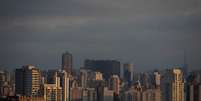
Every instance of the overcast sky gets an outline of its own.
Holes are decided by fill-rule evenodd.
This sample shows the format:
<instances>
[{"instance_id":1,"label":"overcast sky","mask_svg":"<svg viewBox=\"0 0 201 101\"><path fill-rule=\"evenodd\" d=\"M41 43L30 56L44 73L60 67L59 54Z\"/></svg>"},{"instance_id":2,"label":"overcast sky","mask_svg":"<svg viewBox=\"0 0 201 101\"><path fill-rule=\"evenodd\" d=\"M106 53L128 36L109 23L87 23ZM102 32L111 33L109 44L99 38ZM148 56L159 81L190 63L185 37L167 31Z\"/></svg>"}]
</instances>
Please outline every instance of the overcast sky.
<instances>
[{"instance_id":1,"label":"overcast sky","mask_svg":"<svg viewBox=\"0 0 201 101\"><path fill-rule=\"evenodd\" d=\"M135 64L135 69L141 71L164 67L174 64L183 64L184 49L186 52L187 62L190 68L197 69L201 68L201 0L0 0L0 66L3 67L16 68L28 64L32 64L44 69L47 68L57 68L61 63L61 54L67 50L73 54L74 58L74 68L78 68L83 65L83 61L88 58L91 59L116 59L122 62L129 62Z\"/></svg>"}]
</instances>

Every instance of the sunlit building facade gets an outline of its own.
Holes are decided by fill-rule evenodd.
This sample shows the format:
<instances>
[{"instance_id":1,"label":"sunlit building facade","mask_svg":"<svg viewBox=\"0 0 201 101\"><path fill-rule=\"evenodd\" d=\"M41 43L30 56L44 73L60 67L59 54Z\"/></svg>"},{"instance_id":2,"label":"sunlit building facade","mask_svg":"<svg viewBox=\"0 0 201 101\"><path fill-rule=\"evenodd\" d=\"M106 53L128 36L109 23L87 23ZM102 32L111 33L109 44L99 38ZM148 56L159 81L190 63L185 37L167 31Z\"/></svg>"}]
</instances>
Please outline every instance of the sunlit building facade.
<instances>
[{"instance_id":1,"label":"sunlit building facade","mask_svg":"<svg viewBox=\"0 0 201 101\"><path fill-rule=\"evenodd\" d=\"M184 101L184 84L183 73L181 69L177 68L172 68L174 69L167 70L166 73L163 78L163 82L162 80L163 83L161 84L162 88L162 97L163 101Z\"/></svg>"}]
</instances>

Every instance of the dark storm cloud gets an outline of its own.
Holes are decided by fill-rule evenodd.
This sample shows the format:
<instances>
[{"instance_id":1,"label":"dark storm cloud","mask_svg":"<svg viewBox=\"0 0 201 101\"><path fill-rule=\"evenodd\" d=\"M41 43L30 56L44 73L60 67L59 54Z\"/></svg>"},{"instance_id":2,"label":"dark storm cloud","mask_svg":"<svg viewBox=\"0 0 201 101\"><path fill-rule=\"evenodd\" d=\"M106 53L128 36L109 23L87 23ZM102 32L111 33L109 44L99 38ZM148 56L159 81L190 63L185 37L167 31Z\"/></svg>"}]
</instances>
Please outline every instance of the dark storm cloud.
<instances>
[{"instance_id":1,"label":"dark storm cloud","mask_svg":"<svg viewBox=\"0 0 201 101\"><path fill-rule=\"evenodd\" d=\"M183 62L183 53L184 49L187 51L188 61L191 67L196 68L201 67L199 60L201 60L201 12L201 0L120 0L56 0L58 1L50 0L18 0L14 1L10 0L1 1L0 6L0 46L1 44L0 56L1 64L5 66L12 67L18 66L31 63L43 67L53 68L60 65L60 54L66 50L71 51L75 57L75 66L79 67L84 59L88 58L113 59L117 59L126 62L134 62L136 65L139 71L142 66L142 70L158 68L167 64L178 64Z\"/></svg>"}]
</instances>

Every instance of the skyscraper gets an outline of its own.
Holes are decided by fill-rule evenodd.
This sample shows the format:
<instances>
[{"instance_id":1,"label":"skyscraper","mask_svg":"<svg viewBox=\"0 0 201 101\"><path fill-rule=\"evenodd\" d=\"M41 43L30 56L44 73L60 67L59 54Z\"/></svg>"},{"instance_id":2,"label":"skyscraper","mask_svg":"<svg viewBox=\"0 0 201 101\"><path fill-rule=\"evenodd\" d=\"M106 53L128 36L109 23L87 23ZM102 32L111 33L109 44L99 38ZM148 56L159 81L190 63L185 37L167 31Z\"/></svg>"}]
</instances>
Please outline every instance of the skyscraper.
<instances>
[{"instance_id":1,"label":"skyscraper","mask_svg":"<svg viewBox=\"0 0 201 101\"><path fill-rule=\"evenodd\" d=\"M70 83L70 79L66 71L62 70L64 71L60 71L59 70L58 75L60 78L60 85L62 88L62 101L69 101L69 97Z\"/></svg>"},{"instance_id":2,"label":"skyscraper","mask_svg":"<svg viewBox=\"0 0 201 101\"><path fill-rule=\"evenodd\" d=\"M67 51L66 52L62 54L62 69L68 71L66 72L70 72L71 74L72 70L73 62L73 58L72 54Z\"/></svg>"},{"instance_id":3,"label":"skyscraper","mask_svg":"<svg viewBox=\"0 0 201 101\"><path fill-rule=\"evenodd\" d=\"M163 101L184 101L184 84L183 73L181 69L177 68L174 68L170 70L167 70L162 81L164 83L160 85L162 85L162 95Z\"/></svg>"},{"instance_id":4,"label":"skyscraper","mask_svg":"<svg viewBox=\"0 0 201 101\"><path fill-rule=\"evenodd\" d=\"M187 95L186 93L187 97L186 95L186 101L201 101L201 70L199 70L191 72L189 76L188 75L187 83L188 81L187 86Z\"/></svg>"},{"instance_id":5,"label":"skyscraper","mask_svg":"<svg viewBox=\"0 0 201 101\"><path fill-rule=\"evenodd\" d=\"M40 94L41 88L40 90L41 80L40 70L35 67L30 65L26 65L19 69L16 69L15 74L15 81L16 85L15 83L16 94L27 96L39 96Z\"/></svg>"},{"instance_id":6,"label":"skyscraper","mask_svg":"<svg viewBox=\"0 0 201 101\"><path fill-rule=\"evenodd\" d=\"M133 81L134 71L134 69L133 64L129 64L127 63L123 65L123 69L124 73L123 71L124 79L126 82L130 82Z\"/></svg>"},{"instance_id":7,"label":"skyscraper","mask_svg":"<svg viewBox=\"0 0 201 101\"><path fill-rule=\"evenodd\" d=\"M179 69L173 69L173 74L174 78L172 82L172 101L184 101L184 85L183 74L181 70Z\"/></svg>"}]
</instances>

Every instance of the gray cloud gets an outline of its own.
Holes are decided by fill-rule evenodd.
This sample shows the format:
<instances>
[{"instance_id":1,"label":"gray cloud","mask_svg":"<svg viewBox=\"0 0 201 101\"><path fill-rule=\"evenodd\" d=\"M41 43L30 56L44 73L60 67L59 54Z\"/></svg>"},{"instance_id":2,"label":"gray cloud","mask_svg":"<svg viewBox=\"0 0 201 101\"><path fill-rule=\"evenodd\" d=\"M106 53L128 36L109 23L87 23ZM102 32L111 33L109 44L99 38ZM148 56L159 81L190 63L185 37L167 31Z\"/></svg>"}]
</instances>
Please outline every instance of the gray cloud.
<instances>
[{"instance_id":1,"label":"gray cloud","mask_svg":"<svg viewBox=\"0 0 201 101\"><path fill-rule=\"evenodd\" d=\"M197 68L201 67L199 60L201 60L201 34L201 0L120 0L56 0L58 1L50 0L28 0L16 0L18 1L4 0L0 5L0 43L1 47L0 54L0 62L3 66L14 67L31 63L44 68L53 68L60 65L60 54L66 50L71 51L75 57L75 67L79 67L82 65L82 61L87 58L110 59L117 59L126 62L133 62L136 66L136 70L147 70L161 67L168 64L179 64L183 62L183 49L187 51L188 62L191 68Z\"/></svg>"},{"instance_id":2,"label":"gray cloud","mask_svg":"<svg viewBox=\"0 0 201 101\"><path fill-rule=\"evenodd\" d=\"M28 0L30 1L24 0L19 0L15 1L11 0L2 0L2 2L0 6L1 8L1 15L54 15L63 15L76 16L74 15L98 16L118 15L123 16L130 15L128 16L135 15L143 14L147 15L154 14L152 15L160 14L165 15L186 14L199 13L201 9L200 8L201 1L199 0L146 0L83 0L56 0L58 1L52 0Z\"/></svg>"}]
</instances>

